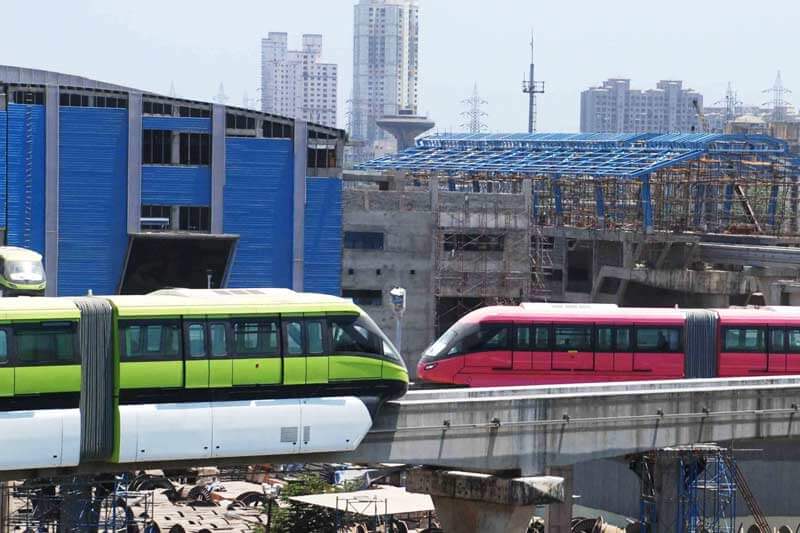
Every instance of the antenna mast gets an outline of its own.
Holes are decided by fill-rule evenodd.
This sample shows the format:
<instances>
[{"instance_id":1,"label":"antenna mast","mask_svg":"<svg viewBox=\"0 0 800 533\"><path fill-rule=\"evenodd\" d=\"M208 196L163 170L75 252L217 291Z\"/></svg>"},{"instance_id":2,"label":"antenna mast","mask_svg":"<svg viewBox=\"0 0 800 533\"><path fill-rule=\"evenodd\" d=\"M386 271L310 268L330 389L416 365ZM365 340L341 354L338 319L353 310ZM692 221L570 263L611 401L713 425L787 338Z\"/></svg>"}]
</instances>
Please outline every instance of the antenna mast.
<instances>
[{"instance_id":1,"label":"antenna mast","mask_svg":"<svg viewBox=\"0 0 800 533\"><path fill-rule=\"evenodd\" d=\"M529 98L528 133L536 133L536 127L537 114L536 105L536 94L544 94L544 81L535 81L534 54L534 44L533 31L531 31L531 39L530 43L531 55L529 70L529 80L526 81L523 75L522 90L523 94L528 94Z\"/></svg>"}]
</instances>

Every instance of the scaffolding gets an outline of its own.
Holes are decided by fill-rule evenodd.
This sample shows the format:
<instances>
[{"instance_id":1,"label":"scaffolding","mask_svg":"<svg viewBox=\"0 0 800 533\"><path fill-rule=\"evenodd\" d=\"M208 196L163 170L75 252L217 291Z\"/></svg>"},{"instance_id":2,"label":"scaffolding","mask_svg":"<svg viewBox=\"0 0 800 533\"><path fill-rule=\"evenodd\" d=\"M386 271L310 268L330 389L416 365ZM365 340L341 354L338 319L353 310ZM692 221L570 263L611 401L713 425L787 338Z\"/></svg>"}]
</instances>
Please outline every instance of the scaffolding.
<instances>
[{"instance_id":1,"label":"scaffolding","mask_svg":"<svg viewBox=\"0 0 800 533\"><path fill-rule=\"evenodd\" d=\"M534 225L590 229L618 230L648 233L656 231L673 232L786 235L799 235L798 211L800 167L784 142L770 137L696 133L656 135L650 134L451 134L426 137L413 149L366 163L362 167L369 170L400 170L419 176L438 174L450 181L472 182L490 178L500 183L531 181Z\"/></svg>"},{"instance_id":2,"label":"scaffolding","mask_svg":"<svg viewBox=\"0 0 800 533\"><path fill-rule=\"evenodd\" d=\"M736 529L737 507L737 495L743 499L760 531L770 531L767 521L735 459L732 450L713 444L705 444L658 450L638 456L630 465L640 479L640 532L648 533L669 528L678 533L733 533Z\"/></svg>"},{"instance_id":3,"label":"scaffolding","mask_svg":"<svg viewBox=\"0 0 800 533\"><path fill-rule=\"evenodd\" d=\"M3 524L6 531L35 531L43 533L57 533L61 531L92 531L103 532L138 531L147 533L153 531L153 496L151 491L139 491L129 490L130 476L122 475L111 479L90 481L76 477L67 477L59 479L34 479L12 484L8 487L10 499L9 511ZM133 503L144 509L144 513L134 514L131 509Z\"/></svg>"},{"instance_id":4,"label":"scaffolding","mask_svg":"<svg viewBox=\"0 0 800 533\"><path fill-rule=\"evenodd\" d=\"M433 255L433 292L437 307L435 328L438 334L463 314L483 305L512 304L546 298L547 291L546 279L552 265L549 253L551 241L543 237L533 218L530 196L519 194L527 186L521 179L506 180L484 175L460 179L452 177L434 181L438 190L432 206L434 224Z\"/></svg>"},{"instance_id":5,"label":"scaffolding","mask_svg":"<svg viewBox=\"0 0 800 533\"><path fill-rule=\"evenodd\" d=\"M436 183L437 194L433 194L434 236L433 292L436 299L436 335L455 320L444 317L461 315L482 305L548 299L551 292L557 296L570 291L600 297L593 290L596 278L582 279L581 275L597 276L598 263L569 275L571 246L578 234L596 241L604 235L627 233L626 242L648 243L700 239L705 234L773 236L795 241L800 237L800 159L795 158L784 141L763 135L687 134L473 134L436 134L420 139L414 148L359 165L359 170L404 174L410 183ZM670 247L637 246L635 258L651 251L666 260ZM621 299L627 282L622 281L614 298ZM635 265L621 258L617 266L631 268Z\"/></svg>"}]
</instances>

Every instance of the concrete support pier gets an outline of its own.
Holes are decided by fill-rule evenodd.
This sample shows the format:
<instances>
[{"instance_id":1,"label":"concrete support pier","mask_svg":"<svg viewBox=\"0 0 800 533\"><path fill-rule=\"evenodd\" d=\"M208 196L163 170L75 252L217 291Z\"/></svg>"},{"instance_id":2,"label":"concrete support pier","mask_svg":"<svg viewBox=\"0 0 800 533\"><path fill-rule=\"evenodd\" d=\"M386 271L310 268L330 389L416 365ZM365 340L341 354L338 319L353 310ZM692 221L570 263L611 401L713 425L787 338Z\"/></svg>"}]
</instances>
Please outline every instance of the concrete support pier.
<instances>
[{"instance_id":1,"label":"concrete support pier","mask_svg":"<svg viewBox=\"0 0 800 533\"><path fill-rule=\"evenodd\" d=\"M427 469L422 468L408 472L406 487L407 491L429 494L432 498L439 519L446 533L464 533L498 531L513 533L524 533L537 505L564 502L563 478L553 476L505 478L485 474Z\"/></svg>"},{"instance_id":2,"label":"concrete support pier","mask_svg":"<svg viewBox=\"0 0 800 533\"><path fill-rule=\"evenodd\" d=\"M550 476L563 479L562 486L564 497L561 501L548 506L545 511L545 522L548 533L569 533L572 516L573 474L573 466L567 466L549 468L547 472Z\"/></svg>"}]
</instances>

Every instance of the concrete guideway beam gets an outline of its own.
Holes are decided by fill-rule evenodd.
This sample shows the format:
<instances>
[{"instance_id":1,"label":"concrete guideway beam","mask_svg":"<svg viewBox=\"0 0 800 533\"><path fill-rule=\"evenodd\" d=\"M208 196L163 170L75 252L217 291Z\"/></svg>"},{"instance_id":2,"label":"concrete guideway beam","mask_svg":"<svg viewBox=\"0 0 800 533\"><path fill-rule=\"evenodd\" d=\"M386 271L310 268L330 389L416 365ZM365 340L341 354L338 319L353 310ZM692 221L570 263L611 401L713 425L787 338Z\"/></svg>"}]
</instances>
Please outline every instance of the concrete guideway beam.
<instances>
[{"instance_id":1,"label":"concrete guideway beam","mask_svg":"<svg viewBox=\"0 0 800 533\"><path fill-rule=\"evenodd\" d=\"M757 438L797 438L800 431L798 406L800 395L800 377L697 380L546 387L457 391L425 391L417 397L412 394L384 406L371 431L349 460L419 464L485 472L514 471L524 475L542 474L548 467L563 466L596 459L616 457L672 446Z\"/></svg>"},{"instance_id":2,"label":"concrete guideway beam","mask_svg":"<svg viewBox=\"0 0 800 533\"><path fill-rule=\"evenodd\" d=\"M506 478L483 474L422 468L409 471L407 477L407 491L428 494L432 497L439 518L445 531L449 533L465 533L491 531L521 532L525 531L537 505L545 505L564 501L563 478L553 476Z\"/></svg>"}]
</instances>

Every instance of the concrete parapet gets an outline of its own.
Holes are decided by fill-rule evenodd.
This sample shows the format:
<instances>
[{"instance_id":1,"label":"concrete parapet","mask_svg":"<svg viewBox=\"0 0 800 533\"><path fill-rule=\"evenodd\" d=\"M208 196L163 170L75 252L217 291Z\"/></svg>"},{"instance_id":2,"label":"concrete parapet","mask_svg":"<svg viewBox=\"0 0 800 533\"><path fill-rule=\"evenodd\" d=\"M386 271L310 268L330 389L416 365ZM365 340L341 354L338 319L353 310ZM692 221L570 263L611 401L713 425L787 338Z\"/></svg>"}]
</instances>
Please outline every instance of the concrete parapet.
<instances>
[{"instance_id":1,"label":"concrete parapet","mask_svg":"<svg viewBox=\"0 0 800 533\"><path fill-rule=\"evenodd\" d=\"M428 469L411 470L408 474L406 487L408 491L429 494L432 498L439 518L447 533L460 533L494 531L521 532L525 531L537 505L564 502L563 478L552 476L506 478L484 474Z\"/></svg>"}]
</instances>

